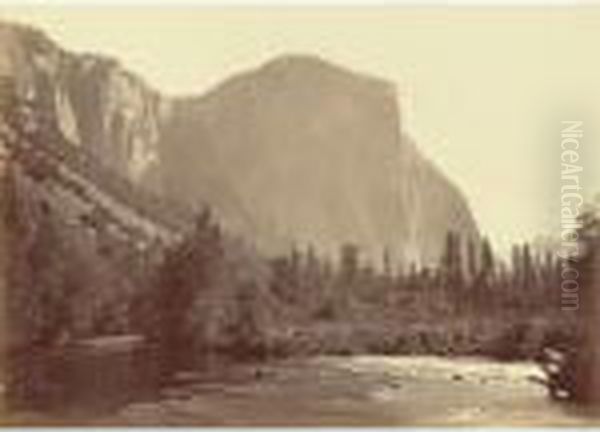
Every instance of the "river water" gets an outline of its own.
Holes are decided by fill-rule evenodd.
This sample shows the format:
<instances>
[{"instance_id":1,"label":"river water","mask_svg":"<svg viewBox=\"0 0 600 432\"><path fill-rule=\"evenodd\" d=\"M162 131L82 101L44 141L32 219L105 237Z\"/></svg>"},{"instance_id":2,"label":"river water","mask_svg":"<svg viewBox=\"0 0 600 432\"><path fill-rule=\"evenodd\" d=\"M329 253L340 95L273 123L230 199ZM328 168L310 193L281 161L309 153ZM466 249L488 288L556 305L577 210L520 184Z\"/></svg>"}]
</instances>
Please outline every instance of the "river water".
<instances>
[{"instance_id":1,"label":"river water","mask_svg":"<svg viewBox=\"0 0 600 432\"><path fill-rule=\"evenodd\" d=\"M130 403L110 413L71 419L74 423L121 425L222 425L231 426L288 425L299 426L454 425L585 425L600 423L569 406L550 400L544 387L535 382L535 377L542 377L539 367L531 363L500 363L482 359L468 358L453 359L430 357L355 356L351 357L321 357L278 361L266 364L238 366L217 372L198 374L182 374L180 384L162 390L156 399ZM38 421L43 423L44 418L30 413Z\"/></svg>"}]
</instances>

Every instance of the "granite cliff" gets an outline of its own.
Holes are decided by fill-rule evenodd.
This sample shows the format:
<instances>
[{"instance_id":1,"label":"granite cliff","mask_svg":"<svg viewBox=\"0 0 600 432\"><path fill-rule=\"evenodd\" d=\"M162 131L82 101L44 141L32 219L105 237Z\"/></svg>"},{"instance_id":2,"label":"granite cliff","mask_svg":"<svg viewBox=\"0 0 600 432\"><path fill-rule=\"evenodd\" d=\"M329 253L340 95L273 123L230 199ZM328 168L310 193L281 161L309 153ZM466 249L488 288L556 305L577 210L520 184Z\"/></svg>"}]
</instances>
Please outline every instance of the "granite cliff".
<instances>
[{"instance_id":1,"label":"granite cliff","mask_svg":"<svg viewBox=\"0 0 600 432\"><path fill-rule=\"evenodd\" d=\"M386 248L395 259L433 264L439 259L448 230L456 231L467 237L477 236L476 224L463 195L419 150L404 132L393 83L359 74L311 56L284 56L228 79L204 95L169 99L123 68L116 60L96 55L69 53L36 30L0 23L0 75L13 76L19 96L35 103L75 149L139 188L191 205L208 202L228 229L253 241L259 249L269 254L284 251L295 245L313 244L320 252L333 256L343 243L356 243L371 260L378 261Z\"/></svg>"}]
</instances>

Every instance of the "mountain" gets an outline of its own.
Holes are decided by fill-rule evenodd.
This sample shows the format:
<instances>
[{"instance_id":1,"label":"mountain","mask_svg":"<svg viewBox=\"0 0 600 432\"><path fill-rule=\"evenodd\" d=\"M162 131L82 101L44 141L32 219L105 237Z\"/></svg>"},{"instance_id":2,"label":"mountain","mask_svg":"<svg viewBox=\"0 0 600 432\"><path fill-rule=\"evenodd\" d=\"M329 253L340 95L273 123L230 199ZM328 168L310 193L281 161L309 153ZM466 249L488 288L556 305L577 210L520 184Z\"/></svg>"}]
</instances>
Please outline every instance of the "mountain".
<instances>
[{"instance_id":1,"label":"mountain","mask_svg":"<svg viewBox=\"0 0 600 432\"><path fill-rule=\"evenodd\" d=\"M101 166L132 183L137 188L168 197L189 206L208 202L228 229L251 240L265 253L279 253L293 246L313 245L320 252L333 256L344 243L357 243L369 259L378 261L386 248L394 259L432 264L438 261L448 230L456 231L467 237L477 237L477 227L464 196L433 164L421 155L416 145L403 131L393 83L356 73L311 56L285 56L231 78L204 95L168 99L111 59L95 55L67 53L37 30L0 23L0 75L14 76L19 95L36 103L76 151L87 155Z\"/></svg>"}]
</instances>

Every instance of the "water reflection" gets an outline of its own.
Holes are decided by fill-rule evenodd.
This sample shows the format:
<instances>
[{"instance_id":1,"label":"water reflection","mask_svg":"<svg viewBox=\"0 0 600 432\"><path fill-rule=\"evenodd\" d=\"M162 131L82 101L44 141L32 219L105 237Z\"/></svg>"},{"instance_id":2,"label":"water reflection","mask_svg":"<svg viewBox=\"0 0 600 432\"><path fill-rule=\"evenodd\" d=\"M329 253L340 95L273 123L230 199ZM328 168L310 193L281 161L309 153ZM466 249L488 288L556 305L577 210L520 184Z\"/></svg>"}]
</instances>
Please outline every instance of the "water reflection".
<instances>
[{"instance_id":1,"label":"water reflection","mask_svg":"<svg viewBox=\"0 0 600 432\"><path fill-rule=\"evenodd\" d=\"M110 412L130 402L157 398L160 383L156 350L130 337L113 337L101 338L56 349L41 349L13 354L10 359L7 392L8 409L12 411L42 411L57 414L94 414Z\"/></svg>"}]
</instances>

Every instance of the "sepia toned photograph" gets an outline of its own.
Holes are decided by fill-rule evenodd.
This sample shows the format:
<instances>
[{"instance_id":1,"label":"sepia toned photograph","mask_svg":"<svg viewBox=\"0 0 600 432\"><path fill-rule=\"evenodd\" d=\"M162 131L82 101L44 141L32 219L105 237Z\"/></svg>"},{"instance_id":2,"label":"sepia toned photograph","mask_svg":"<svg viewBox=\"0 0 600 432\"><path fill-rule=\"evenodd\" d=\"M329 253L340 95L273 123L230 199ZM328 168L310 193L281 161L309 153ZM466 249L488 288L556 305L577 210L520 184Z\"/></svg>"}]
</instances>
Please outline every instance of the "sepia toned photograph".
<instances>
[{"instance_id":1,"label":"sepia toned photograph","mask_svg":"<svg viewBox=\"0 0 600 432\"><path fill-rule=\"evenodd\" d=\"M231 6L172 4L166 2L125 6L0 4L0 426L304 426L600 426L600 56L600 7L360 6Z\"/></svg>"}]
</instances>

